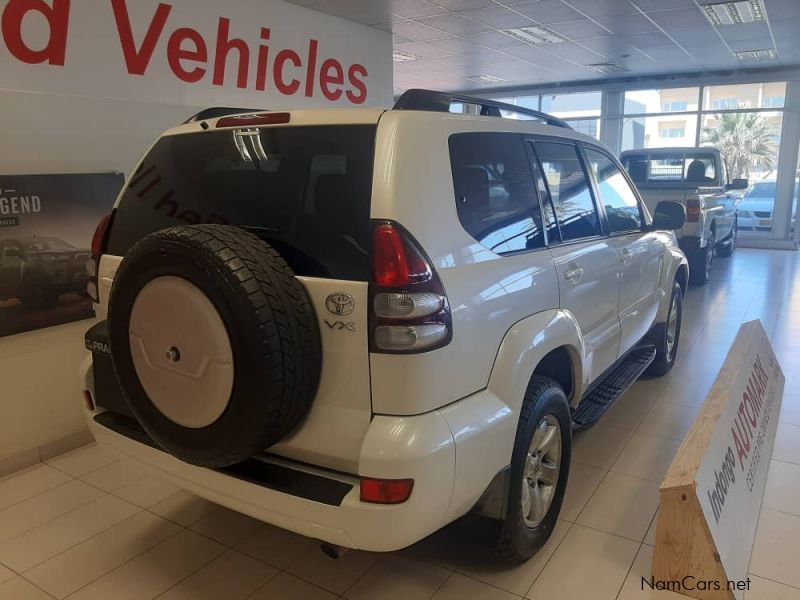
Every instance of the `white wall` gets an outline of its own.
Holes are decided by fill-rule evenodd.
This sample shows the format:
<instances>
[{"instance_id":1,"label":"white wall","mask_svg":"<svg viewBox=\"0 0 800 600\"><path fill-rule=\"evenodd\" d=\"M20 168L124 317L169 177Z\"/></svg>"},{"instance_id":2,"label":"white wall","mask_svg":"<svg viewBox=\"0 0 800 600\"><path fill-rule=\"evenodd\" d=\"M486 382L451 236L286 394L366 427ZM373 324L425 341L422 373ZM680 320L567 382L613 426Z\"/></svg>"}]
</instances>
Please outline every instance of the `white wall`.
<instances>
[{"instance_id":1,"label":"white wall","mask_svg":"<svg viewBox=\"0 0 800 600\"><path fill-rule=\"evenodd\" d=\"M216 0L200 3L195 0L160 0L173 7L146 75L131 75L127 69L109 0L72 1L65 65L27 64L15 57L0 33L0 174L24 174L120 171L127 175L159 133L210 105L264 108L282 108L349 104L346 95L331 103L321 92L318 72L313 97L304 96L305 85L297 95L280 95L274 88L260 93L254 88L259 28L271 27L270 57L283 48L293 48L303 57L311 38L319 42L318 70L327 56L337 58L343 65L364 64L369 72L367 105L388 105L392 99L391 34L276 0ZM83 428L78 371L85 354L82 335L92 322L85 321L0 339L0 472L37 454L39 448L77 434ZM208 42L211 59L220 16L230 19L231 37L241 37L251 44L250 78L246 90L236 87L237 61L235 53L228 60L225 86L215 86L208 80L189 84L178 79L167 64L168 37L177 27L194 27ZM136 45L140 44L159 3L155 0L127 0ZM32 47L42 48L48 37L47 21L37 14L25 18L23 31ZM306 78L306 69L297 69L286 77ZM0 0L0 13L19 0Z\"/></svg>"}]
</instances>

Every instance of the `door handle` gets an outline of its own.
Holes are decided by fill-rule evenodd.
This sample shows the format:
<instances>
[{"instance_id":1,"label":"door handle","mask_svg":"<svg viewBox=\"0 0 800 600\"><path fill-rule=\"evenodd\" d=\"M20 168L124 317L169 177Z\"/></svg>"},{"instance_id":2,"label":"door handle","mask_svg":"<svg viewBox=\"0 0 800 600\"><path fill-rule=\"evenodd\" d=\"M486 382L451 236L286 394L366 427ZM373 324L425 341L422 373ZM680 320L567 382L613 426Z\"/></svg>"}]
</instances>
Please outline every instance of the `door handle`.
<instances>
[{"instance_id":1,"label":"door handle","mask_svg":"<svg viewBox=\"0 0 800 600\"><path fill-rule=\"evenodd\" d=\"M632 254L629 249L625 248L622 251L621 260L624 265L629 265L632 261Z\"/></svg>"},{"instance_id":2,"label":"door handle","mask_svg":"<svg viewBox=\"0 0 800 600\"><path fill-rule=\"evenodd\" d=\"M584 268L577 267L568 269L564 272L564 278L572 282L576 283L580 281L584 272Z\"/></svg>"}]
</instances>

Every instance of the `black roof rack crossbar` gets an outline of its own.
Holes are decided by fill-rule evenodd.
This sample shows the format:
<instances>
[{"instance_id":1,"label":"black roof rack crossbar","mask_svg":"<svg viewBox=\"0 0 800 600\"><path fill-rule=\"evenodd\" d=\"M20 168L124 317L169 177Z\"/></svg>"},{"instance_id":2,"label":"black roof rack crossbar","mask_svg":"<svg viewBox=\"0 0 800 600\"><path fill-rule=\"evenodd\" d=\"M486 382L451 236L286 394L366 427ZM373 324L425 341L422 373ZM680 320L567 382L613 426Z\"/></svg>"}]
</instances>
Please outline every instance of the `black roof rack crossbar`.
<instances>
[{"instance_id":1,"label":"black roof rack crossbar","mask_svg":"<svg viewBox=\"0 0 800 600\"><path fill-rule=\"evenodd\" d=\"M197 113L185 121L184 124L231 115L237 114L257 112L266 112L266 109L250 108L220 107L209 107Z\"/></svg>"},{"instance_id":2,"label":"black roof rack crossbar","mask_svg":"<svg viewBox=\"0 0 800 600\"><path fill-rule=\"evenodd\" d=\"M394 110L412 110L442 112L449 112L452 103L462 103L480 106L480 115L485 116L501 117L501 110L533 117L549 125L569 129L573 128L563 120L546 113L539 111L492 100L454 93L443 92L420 89L410 89L399 97L394 106Z\"/></svg>"}]
</instances>

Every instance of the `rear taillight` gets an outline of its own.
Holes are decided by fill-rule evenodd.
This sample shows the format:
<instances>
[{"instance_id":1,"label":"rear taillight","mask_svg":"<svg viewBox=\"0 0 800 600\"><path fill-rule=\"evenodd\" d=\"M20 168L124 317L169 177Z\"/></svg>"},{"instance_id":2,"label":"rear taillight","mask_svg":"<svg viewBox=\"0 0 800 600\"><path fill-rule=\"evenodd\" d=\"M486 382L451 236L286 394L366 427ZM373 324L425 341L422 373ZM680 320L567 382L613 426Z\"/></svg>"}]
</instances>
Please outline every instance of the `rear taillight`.
<instances>
[{"instance_id":1,"label":"rear taillight","mask_svg":"<svg viewBox=\"0 0 800 600\"><path fill-rule=\"evenodd\" d=\"M690 222L697 222L699 219L701 210L700 201L697 199L687 199L686 203L687 221Z\"/></svg>"},{"instance_id":2,"label":"rear taillight","mask_svg":"<svg viewBox=\"0 0 800 600\"><path fill-rule=\"evenodd\" d=\"M360 501L381 504L398 504L404 502L410 497L414 483L413 479L407 479L393 480L369 478L362 478L360 482Z\"/></svg>"},{"instance_id":3,"label":"rear taillight","mask_svg":"<svg viewBox=\"0 0 800 600\"><path fill-rule=\"evenodd\" d=\"M383 222L375 225L373 244L373 281L370 285L370 348L371 352L401 354L423 352L439 348L449 343L452 337L452 325L448 301L442 284L430 262L419 247L403 229L394 223Z\"/></svg>"},{"instance_id":4,"label":"rear taillight","mask_svg":"<svg viewBox=\"0 0 800 600\"><path fill-rule=\"evenodd\" d=\"M113 211L101 218L92 237L91 248L91 258L87 265L87 269L89 276L89 282L87 286L87 292L94 302L99 302L98 282L99 266L100 260L106 249L110 228L114 213Z\"/></svg>"}]
</instances>

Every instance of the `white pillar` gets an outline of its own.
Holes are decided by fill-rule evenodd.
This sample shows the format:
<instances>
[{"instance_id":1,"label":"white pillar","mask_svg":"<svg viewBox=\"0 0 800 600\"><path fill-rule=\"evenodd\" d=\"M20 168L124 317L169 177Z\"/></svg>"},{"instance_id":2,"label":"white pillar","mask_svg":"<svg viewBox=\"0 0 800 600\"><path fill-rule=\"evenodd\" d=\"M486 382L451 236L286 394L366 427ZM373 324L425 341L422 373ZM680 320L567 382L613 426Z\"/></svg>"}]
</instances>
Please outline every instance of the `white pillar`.
<instances>
[{"instance_id":1,"label":"white pillar","mask_svg":"<svg viewBox=\"0 0 800 600\"><path fill-rule=\"evenodd\" d=\"M778 165L777 166L777 178L775 208L773 215L773 235L777 238L783 240L789 238L790 221L794 199L795 180L797 176L798 162L798 153L800 146L800 80L787 82ZM798 247L798 224L795 222L795 235L794 246Z\"/></svg>"}]
</instances>

